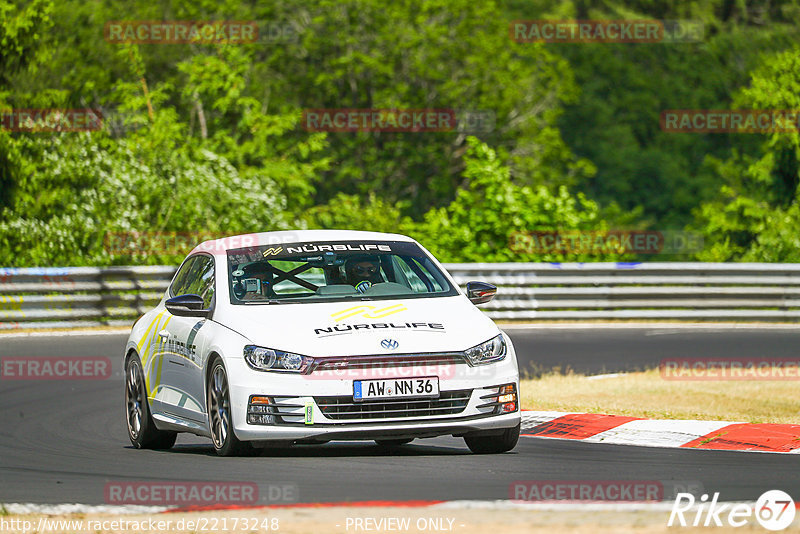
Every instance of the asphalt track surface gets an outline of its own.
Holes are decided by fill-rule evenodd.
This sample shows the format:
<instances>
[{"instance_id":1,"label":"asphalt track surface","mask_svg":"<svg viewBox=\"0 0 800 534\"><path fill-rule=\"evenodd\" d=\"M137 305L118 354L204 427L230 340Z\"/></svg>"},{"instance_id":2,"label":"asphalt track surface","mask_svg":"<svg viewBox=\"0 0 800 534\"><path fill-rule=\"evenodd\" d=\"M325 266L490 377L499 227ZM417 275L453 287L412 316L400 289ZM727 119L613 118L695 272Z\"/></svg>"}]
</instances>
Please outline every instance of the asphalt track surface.
<instances>
[{"instance_id":1,"label":"asphalt track surface","mask_svg":"<svg viewBox=\"0 0 800 534\"><path fill-rule=\"evenodd\" d=\"M388 453L369 442L298 446L287 450L268 451L251 458L217 458L208 440L183 434L171 451L133 450L125 430L121 357L126 335L53 336L0 338L0 356L110 356L114 365L112 378L102 381L0 381L0 502L65 503L104 504L104 487L110 482L238 481L258 483L263 504L269 504L269 485L294 488L291 498L303 502L328 502L394 500L509 499L509 485L519 480L642 480L700 484L706 492L720 492L720 500L754 500L767 489L781 489L794 496L800 494L800 465L797 455L670 449L595 444L538 438L522 438L514 451L501 455L472 455L459 438L422 439ZM520 354L520 366L567 366L587 372L606 372L651 367L665 357L773 357L796 356L800 329L672 329L668 327L616 328L562 328L508 329Z\"/></svg>"}]
</instances>

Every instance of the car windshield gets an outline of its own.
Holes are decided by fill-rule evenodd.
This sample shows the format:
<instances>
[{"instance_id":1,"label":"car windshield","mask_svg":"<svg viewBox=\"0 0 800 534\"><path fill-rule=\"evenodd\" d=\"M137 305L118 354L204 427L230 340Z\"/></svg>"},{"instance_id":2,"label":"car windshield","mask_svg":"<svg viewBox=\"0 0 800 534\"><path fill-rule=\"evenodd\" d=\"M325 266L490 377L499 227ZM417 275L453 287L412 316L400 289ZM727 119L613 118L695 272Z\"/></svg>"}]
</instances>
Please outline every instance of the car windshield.
<instances>
[{"instance_id":1,"label":"car windshield","mask_svg":"<svg viewBox=\"0 0 800 534\"><path fill-rule=\"evenodd\" d=\"M384 242L348 241L344 242L311 242L249 247L227 251L231 303L239 305L344 300L371 300L450 296L458 293L425 252L415 243L390 241Z\"/></svg>"}]
</instances>

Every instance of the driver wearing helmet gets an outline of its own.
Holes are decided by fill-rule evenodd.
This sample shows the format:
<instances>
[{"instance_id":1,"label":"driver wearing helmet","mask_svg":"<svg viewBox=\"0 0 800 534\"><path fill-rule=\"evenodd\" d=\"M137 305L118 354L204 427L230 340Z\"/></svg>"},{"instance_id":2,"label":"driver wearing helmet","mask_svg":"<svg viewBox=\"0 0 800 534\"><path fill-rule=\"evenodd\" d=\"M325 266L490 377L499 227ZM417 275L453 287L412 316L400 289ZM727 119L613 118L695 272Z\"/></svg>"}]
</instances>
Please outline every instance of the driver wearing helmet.
<instances>
[{"instance_id":1,"label":"driver wearing helmet","mask_svg":"<svg viewBox=\"0 0 800 534\"><path fill-rule=\"evenodd\" d=\"M383 282L380 271L380 261L377 256L367 255L360 255L349 258L346 262L345 267L346 281L355 288L358 293L363 293L374 284Z\"/></svg>"}]
</instances>

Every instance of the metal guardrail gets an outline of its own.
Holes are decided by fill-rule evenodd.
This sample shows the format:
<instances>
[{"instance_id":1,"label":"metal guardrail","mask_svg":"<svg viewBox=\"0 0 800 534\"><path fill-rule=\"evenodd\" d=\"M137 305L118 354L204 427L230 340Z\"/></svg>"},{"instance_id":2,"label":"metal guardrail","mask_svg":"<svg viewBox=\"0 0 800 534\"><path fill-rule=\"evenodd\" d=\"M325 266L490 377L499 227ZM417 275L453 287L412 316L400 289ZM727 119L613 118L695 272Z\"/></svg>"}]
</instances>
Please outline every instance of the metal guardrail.
<instances>
[{"instance_id":1,"label":"metal guardrail","mask_svg":"<svg viewBox=\"0 0 800 534\"><path fill-rule=\"evenodd\" d=\"M135 318L144 313L159 301L168 286L177 266L147 266L143 267L109 267L105 268L85 267L51 268L0 268L0 331L27 328L77 328L87 326L130 326Z\"/></svg>"},{"instance_id":2,"label":"metal guardrail","mask_svg":"<svg viewBox=\"0 0 800 534\"><path fill-rule=\"evenodd\" d=\"M800 316L800 264L706 263L478 263L472 264L446 264L447 268L462 287L470 280L483 280L497 285L499 289L495 299L481 308L493 319L529 320L660 319L705 320L796 321ZM0 330L31 328L70 328L86 326L126 326L158 302L177 268L168 265L147 267L69 268L44 268L0 269Z\"/></svg>"},{"instance_id":3,"label":"metal guardrail","mask_svg":"<svg viewBox=\"0 0 800 534\"><path fill-rule=\"evenodd\" d=\"M722 263L547 263L451 264L446 266L460 285L477 278L498 285L499 289L495 299L482 307L493 319L540 320L648 319L790 321L800 319L800 264Z\"/></svg>"}]
</instances>

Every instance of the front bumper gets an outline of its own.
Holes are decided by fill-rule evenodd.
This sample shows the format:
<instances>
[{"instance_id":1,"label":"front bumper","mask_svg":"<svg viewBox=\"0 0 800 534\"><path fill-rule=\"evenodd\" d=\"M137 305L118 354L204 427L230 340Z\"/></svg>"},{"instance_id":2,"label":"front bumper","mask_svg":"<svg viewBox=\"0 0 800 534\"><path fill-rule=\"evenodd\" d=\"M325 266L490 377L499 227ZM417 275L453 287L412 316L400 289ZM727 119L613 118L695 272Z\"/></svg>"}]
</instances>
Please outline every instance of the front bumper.
<instances>
[{"instance_id":1,"label":"front bumper","mask_svg":"<svg viewBox=\"0 0 800 534\"><path fill-rule=\"evenodd\" d=\"M242 441L291 441L322 442L332 440L358 440L414 438L455 435L512 428L519 424L519 379L515 356L512 352L504 361L477 367L458 365L435 369L413 369L395 368L391 377L439 376L440 399L358 403L364 408L361 413L355 403L347 401L353 397L353 378L323 379L314 376L258 372L250 369L242 359L228 360L230 389L235 435ZM279 414L272 424L253 424L248 421L248 407L253 396L270 397L271 413ZM517 392L515 411L500 414L495 406L488 406L487 397L497 393L499 385L514 384ZM398 405L407 406L407 410L399 409Z\"/></svg>"}]
</instances>

